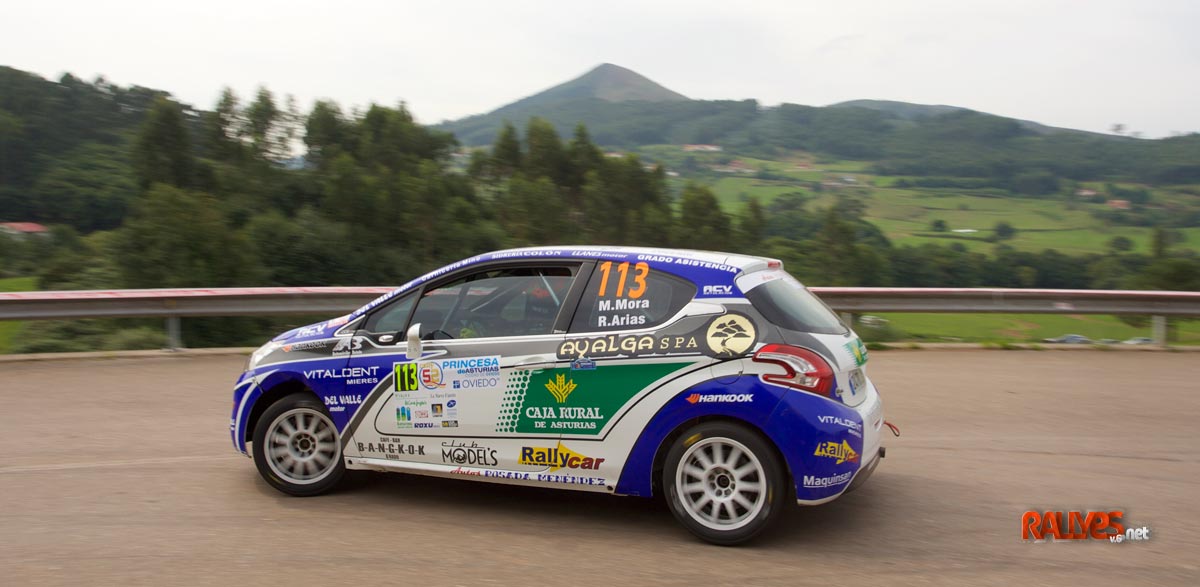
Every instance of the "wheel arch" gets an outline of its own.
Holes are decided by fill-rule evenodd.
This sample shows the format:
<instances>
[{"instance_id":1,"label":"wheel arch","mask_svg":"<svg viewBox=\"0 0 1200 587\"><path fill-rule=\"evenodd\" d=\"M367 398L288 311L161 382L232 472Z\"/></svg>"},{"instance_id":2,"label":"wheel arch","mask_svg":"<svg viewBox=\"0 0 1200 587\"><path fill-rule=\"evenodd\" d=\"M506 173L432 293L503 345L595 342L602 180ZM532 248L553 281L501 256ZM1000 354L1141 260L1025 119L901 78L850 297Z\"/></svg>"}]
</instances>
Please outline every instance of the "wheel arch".
<instances>
[{"instance_id":1,"label":"wheel arch","mask_svg":"<svg viewBox=\"0 0 1200 587\"><path fill-rule=\"evenodd\" d=\"M262 391L253 403L244 428L242 442L247 443L252 440L254 431L261 416L271 405L286 397L296 394L306 394L319 403L321 399L307 382L301 378L293 377L275 377L267 380L261 387Z\"/></svg>"},{"instance_id":2,"label":"wheel arch","mask_svg":"<svg viewBox=\"0 0 1200 587\"><path fill-rule=\"evenodd\" d=\"M652 495L660 495L662 490L662 473L665 467L665 461L672 445L690 429L700 424L708 422L725 422L739 425L760 437L770 449L779 463L783 466L786 475L787 487L794 487L792 472L788 462L777 443L761 428L753 423L741 418L725 414L711 414L690 419L681 423L663 438L655 453L651 471L651 481Z\"/></svg>"},{"instance_id":3,"label":"wheel arch","mask_svg":"<svg viewBox=\"0 0 1200 587\"><path fill-rule=\"evenodd\" d=\"M793 481L793 472L790 464L778 442L768 430L768 425L776 409L781 403L781 391L759 383L755 377L743 376L736 386L726 381L709 380L678 393L664 404L643 428L626 458L615 494L650 497L657 494L665 459L671 445L691 427L703 422L726 421L745 427L762 438L782 463L789 482ZM753 395L753 401L742 403L707 403L694 401L697 394L726 394Z\"/></svg>"}]
</instances>

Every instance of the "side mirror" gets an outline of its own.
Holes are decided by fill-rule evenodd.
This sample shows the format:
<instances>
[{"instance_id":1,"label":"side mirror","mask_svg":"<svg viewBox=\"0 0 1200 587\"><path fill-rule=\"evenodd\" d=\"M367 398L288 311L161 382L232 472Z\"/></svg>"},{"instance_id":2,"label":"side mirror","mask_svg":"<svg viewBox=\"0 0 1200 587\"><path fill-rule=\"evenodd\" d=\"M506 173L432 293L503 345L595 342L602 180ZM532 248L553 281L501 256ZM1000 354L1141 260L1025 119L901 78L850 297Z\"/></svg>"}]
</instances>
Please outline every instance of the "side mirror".
<instances>
[{"instance_id":1,"label":"side mirror","mask_svg":"<svg viewBox=\"0 0 1200 587\"><path fill-rule=\"evenodd\" d=\"M405 352L407 360L416 360L420 358L422 354L422 342L420 338L421 323L415 323L407 330L407 348Z\"/></svg>"}]
</instances>

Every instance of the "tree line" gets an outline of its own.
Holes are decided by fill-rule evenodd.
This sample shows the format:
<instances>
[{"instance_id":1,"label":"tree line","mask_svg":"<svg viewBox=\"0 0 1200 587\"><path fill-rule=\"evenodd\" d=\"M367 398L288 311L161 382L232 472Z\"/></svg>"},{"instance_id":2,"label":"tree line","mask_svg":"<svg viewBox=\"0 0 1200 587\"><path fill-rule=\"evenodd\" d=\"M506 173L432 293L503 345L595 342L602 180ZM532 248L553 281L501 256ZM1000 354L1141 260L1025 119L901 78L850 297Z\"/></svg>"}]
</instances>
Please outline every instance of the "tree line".
<instances>
[{"instance_id":1,"label":"tree line","mask_svg":"<svg viewBox=\"0 0 1200 587\"><path fill-rule=\"evenodd\" d=\"M506 122L490 147L463 153L453 135L418 124L403 104L346 111L333 101L319 101L306 113L263 88L248 102L226 89L213 111L197 111L161 95L82 82L64 86L89 97L39 105L2 96L0 119L20 120L20 140L40 155L4 172L0 216L15 220L41 219L55 225L49 238L0 238L0 275L37 275L41 289L399 284L440 265L484 251L513 246L571 244L624 244L721 250L779 257L795 275L811 285L1199 288L1200 265L1194 258L1173 254L1167 240L1148 257L1115 248L1106 254L1070 256L1052 251L1025 253L999 246L992 256L969 252L960 245L897 247L863 217L863 202L848 197L822 208L802 194L785 194L765 205L751 198L739 215L726 214L709 188L692 183L673 193L662 167L647 164L634 155L606 156L581 123L565 141L553 123L534 117L522 128ZM157 322L76 321L49 323L24 335L17 349L28 351L147 346L162 337ZM241 318L185 320L185 336L190 345L255 344L282 321ZM107 121L68 140L54 137L56 125L72 126L100 112Z\"/></svg>"}]
</instances>

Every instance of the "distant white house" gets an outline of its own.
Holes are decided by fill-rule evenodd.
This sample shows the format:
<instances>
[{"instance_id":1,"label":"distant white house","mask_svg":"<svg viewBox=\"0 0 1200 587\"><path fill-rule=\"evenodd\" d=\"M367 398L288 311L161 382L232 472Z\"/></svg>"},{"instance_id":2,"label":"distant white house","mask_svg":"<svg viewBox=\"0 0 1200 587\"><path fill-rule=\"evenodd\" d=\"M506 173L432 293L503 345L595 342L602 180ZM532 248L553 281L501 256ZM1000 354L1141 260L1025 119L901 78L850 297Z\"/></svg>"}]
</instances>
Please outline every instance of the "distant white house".
<instances>
[{"instance_id":1,"label":"distant white house","mask_svg":"<svg viewBox=\"0 0 1200 587\"><path fill-rule=\"evenodd\" d=\"M706 144L685 144L683 147L683 151L688 152L719 152L724 151L722 147L718 145Z\"/></svg>"},{"instance_id":2,"label":"distant white house","mask_svg":"<svg viewBox=\"0 0 1200 587\"><path fill-rule=\"evenodd\" d=\"M975 233L979 231L976 229L953 229L952 232L957 233Z\"/></svg>"}]
</instances>

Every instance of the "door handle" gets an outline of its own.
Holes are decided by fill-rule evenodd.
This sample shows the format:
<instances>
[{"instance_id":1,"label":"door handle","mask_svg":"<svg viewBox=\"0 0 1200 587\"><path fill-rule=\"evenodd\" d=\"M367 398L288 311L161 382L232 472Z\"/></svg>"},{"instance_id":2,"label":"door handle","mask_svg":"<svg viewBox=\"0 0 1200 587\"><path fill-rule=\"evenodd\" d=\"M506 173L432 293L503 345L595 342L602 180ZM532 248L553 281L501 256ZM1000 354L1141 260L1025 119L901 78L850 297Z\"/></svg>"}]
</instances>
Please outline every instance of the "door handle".
<instances>
[{"instance_id":1,"label":"door handle","mask_svg":"<svg viewBox=\"0 0 1200 587\"><path fill-rule=\"evenodd\" d=\"M543 356L535 356L523 359L517 362L514 366L515 369L522 369L532 371L554 368L555 361L549 357Z\"/></svg>"}]
</instances>

